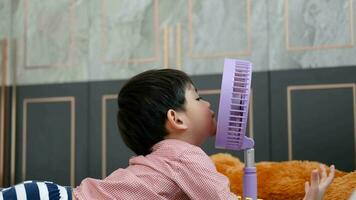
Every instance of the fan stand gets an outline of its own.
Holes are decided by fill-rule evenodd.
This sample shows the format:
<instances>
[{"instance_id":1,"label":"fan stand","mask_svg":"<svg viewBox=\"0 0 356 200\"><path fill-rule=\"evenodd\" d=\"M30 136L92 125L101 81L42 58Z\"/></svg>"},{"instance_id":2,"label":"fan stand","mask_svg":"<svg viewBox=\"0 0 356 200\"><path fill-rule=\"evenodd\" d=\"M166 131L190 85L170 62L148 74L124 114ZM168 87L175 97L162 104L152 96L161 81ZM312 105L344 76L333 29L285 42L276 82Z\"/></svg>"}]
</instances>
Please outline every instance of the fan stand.
<instances>
[{"instance_id":1,"label":"fan stand","mask_svg":"<svg viewBox=\"0 0 356 200\"><path fill-rule=\"evenodd\" d=\"M245 200L257 200L257 180L255 162L254 156L255 158L254 148L244 149L244 163L245 163L243 179L243 195Z\"/></svg>"}]
</instances>

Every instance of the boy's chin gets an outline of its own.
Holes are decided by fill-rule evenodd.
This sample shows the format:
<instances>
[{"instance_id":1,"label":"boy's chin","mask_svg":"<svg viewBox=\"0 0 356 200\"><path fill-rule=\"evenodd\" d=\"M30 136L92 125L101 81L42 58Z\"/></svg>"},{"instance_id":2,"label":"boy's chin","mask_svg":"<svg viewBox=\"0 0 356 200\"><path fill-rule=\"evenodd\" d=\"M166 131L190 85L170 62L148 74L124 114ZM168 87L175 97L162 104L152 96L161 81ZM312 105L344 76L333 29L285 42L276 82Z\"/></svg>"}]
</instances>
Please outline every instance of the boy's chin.
<instances>
[{"instance_id":1,"label":"boy's chin","mask_svg":"<svg viewBox=\"0 0 356 200\"><path fill-rule=\"evenodd\" d=\"M213 132L212 130L211 136L215 136L216 134L216 128L215 126Z\"/></svg>"},{"instance_id":2,"label":"boy's chin","mask_svg":"<svg viewBox=\"0 0 356 200\"><path fill-rule=\"evenodd\" d=\"M213 122L212 127L211 135L214 136L216 135L217 128L217 124L215 119L214 117L212 124Z\"/></svg>"},{"instance_id":3,"label":"boy's chin","mask_svg":"<svg viewBox=\"0 0 356 200\"><path fill-rule=\"evenodd\" d=\"M209 136L211 136L212 137L216 135L216 126L214 126L212 132L211 130Z\"/></svg>"}]
</instances>

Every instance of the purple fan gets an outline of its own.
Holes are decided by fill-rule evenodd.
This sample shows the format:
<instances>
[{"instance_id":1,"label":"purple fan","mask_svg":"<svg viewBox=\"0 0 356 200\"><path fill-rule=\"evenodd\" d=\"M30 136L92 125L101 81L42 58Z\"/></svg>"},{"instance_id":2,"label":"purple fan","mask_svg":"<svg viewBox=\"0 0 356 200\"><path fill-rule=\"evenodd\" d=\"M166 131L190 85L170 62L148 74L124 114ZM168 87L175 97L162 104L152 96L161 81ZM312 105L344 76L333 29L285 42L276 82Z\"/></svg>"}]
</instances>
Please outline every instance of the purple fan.
<instances>
[{"instance_id":1,"label":"purple fan","mask_svg":"<svg viewBox=\"0 0 356 200\"><path fill-rule=\"evenodd\" d=\"M252 139L245 136L248 118L248 113L250 92L252 73L252 63L248 61L233 59L225 59L222 81L218 116L217 123L217 129L215 145L215 148L235 150L244 150L245 163L244 174L244 199L249 198L255 200L257 199L257 183L256 170L254 162L254 142Z\"/></svg>"}]
</instances>

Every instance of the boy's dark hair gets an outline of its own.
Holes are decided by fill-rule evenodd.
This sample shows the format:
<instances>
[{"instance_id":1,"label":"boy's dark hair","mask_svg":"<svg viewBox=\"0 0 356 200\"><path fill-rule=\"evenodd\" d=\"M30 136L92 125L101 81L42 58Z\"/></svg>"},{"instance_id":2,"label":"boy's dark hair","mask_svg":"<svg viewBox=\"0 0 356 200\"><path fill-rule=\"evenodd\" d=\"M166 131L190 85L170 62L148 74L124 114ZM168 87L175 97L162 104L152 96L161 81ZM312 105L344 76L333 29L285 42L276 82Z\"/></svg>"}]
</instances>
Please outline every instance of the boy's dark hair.
<instances>
[{"instance_id":1,"label":"boy's dark hair","mask_svg":"<svg viewBox=\"0 0 356 200\"><path fill-rule=\"evenodd\" d=\"M150 153L153 145L164 139L164 138L168 133L165 127L165 123L167 118L167 112L169 109L173 109L177 111L184 111L185 97L185 90L192 84L192 81L187 74L181 71L172 69L162 69L160 70L149 70L132 77L122 88L118 95L118 105L119 109L117 115L117 122L120 133L126 145L138 155L146 155Z\"/></svg>"}]
</instances>

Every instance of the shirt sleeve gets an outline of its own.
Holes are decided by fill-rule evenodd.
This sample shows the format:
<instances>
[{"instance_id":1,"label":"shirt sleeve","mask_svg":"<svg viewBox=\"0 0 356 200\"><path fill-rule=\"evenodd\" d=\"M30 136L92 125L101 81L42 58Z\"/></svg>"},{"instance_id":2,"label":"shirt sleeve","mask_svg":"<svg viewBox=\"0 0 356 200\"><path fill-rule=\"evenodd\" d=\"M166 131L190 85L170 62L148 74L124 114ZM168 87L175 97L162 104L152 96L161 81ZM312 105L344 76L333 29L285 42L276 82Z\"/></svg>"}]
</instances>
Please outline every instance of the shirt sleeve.
<instances>
[{"instance_id":1,"label":"shirt sleeve","mask_svg":"<svg viewBox=\"0 0 356 200\"><path fill-rule=\"evenodd\" d=\"M207 199L224 200L237 199L237 196L230 191L230 186L228 178L222 174L217 171L215 166L211 160L208 155L199 148L190 148L184 151L176 160L172 167L174 172L173 176L176 183L186 194L191 199Z\"/></svg>"}]
</instances>

